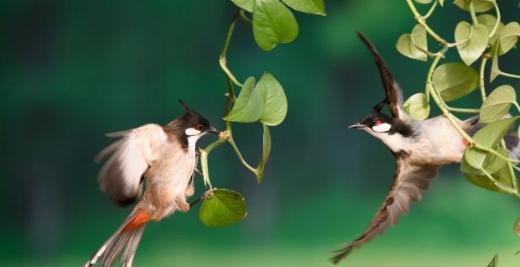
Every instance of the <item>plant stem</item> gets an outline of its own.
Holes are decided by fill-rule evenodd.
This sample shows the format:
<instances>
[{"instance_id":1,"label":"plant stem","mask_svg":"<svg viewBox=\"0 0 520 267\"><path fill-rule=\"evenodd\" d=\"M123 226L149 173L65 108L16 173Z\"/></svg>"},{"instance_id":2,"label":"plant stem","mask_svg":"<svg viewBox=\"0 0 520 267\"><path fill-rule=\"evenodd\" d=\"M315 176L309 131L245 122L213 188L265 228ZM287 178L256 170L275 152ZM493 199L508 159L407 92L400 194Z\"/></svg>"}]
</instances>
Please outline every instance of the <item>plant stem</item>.
<instances>
[{"instance_id":1,"label":"plant stem","mask_svg":"<svg viewBox=\"0 0 520 267\"><path fill-rule=\"evenodd\" d=\"M438 4L438 2L440 1L436 0L434 2L428 11L423 17L424 20L428 19L433 13Z\"/></svg>"},{"instance_id":2,"label":"plant stem","mask_svg":"<svg viewBox=\"0 0 520 267\"><path fill-rule=\"evenodd\" d=\"M496 32L500 24L501 20L501 13L497 3L495 2L497 1L493 1L493 2L497 17L497 20L492 30L489 35L489 37L492 37Z\"/></svg>"},{"instance_id":3,"label":"plant stem","mask_svg":"<svg viewBox=\"0 0 520 267\"><path fill-rule=\"evenodd\" d=\"M500 71L500 75L503 76L516 79L520 79L520 75L507 73L506 72Z\"/></svg>"},{"instance_id":4,"label":"plant stem","mask_svg":"<svg viewBox=\"0 0 520 267\"><path fill-rule=\"evenodd\" d=\"M479 75L479 84L482 102L484 102L485 101L487 97L485 87L485 69L488 58L485 56L483 56L481 61Z\"/></svg>"},{"instance_id":5,"label":"plant stem","mask_svg":"<svg viewBox=\"0 0 520 267\"><path fill-rule=\"evenodd\" d=\"M470 0L469 9L471 16L473 24L479 24L477 19L476 14L474 7L474 3L475 2L471 1Z\"/></svg>"},{"instance_id":6,"label":"plant stem","mask_svg":"<svg viewBox=\"0 0 520 267\"><path fill-rule=\"evenodd\" d=\"M445 102L438 94L435 90L432 83L432 76L435 69L439 62L442 57L441 55L437 55L434 59L430 68L427 75L427 84L426 86L429 90L432 97L443 114L448 120L459 134L473 147L480 150L494 155L504 160L511 162L517 163L518 160L509 159L491 148L485 147L475 142L465 131L460 125L458 119L450 113ZM444 54L449 48L445 46L440 53Z\"/></svg>"},{"instance_id":7,"label":"plant stem","mask_svg":"<svg viewBox=\"0 0 520 267\"><path fill-rule=\"evenodd\" d=\"M407 3L417 22L423 26L428 33L433 38L444 46L448 45L449 43L429 27L426 22L424 17L419 13L415 6L413 2L413 0L407 0Z\"/></svg>"},{"instance_id":8,"label":"plant stem","mask_svg":"<svg viewBox=\"0 0 520 267\"><path fill-rule=\"evenodd\" d=\"M224 116L226 116L231 108L232 103L236 99L233 91L233 83L237 84L238 86L242 86L227 67L227 58L226 58L229 47L233 33L235 29L237 19L240 13L237 11L234 16L228 28L222 50L220 54L219 60L219 64L226 76L227 88L225 109L224 112ZM219 134L219 139L213 142L203 149L199 149L200 155L200 161L204 183L206 187L212 188L209 171L208 162L208 157L211 152L217 147L221 145L226 142L229 138L231 133L231 123L226 121L226 130Z\"/></svg>"},{"instance_id":9,"label":"plant stem","mask_svg":"<svg viewBox=\"0 0 520 267\"><path fill-rule=\"evenodd\" d=\"M249 170L256 175L256 169L249 164L245 159L242 154L232 137L231 137L227 140L237 155L242 164Z\"/></svg>"},{"instance_id":10,"label":"plant stem","mask_svg":"<svg viewBox=\"0 0 520 267\"><path fill-rule=\"evenodd\" d=\"M222 51L221 51L219 59L219 64L226 77L227 86L226 101L224 113L224 117L229 113L236 98L233 89L233 84L241 87L243 86L233 74L227 66L227 53L236 25L237 20L239 17L245 20L251 21L245 16L244 11L240 9L235 14L229 26L225 39ZM220 133L219 139L213 142L203 149L199 149L200 153L200 160L205 187L213 188L210 179L208 163L208 156L214 149L226 142L230 144L241 162L245 167L256 175L257 175L257 170L247 163L232 136L232 125L230 121L226 121L226 130Z\"/></svg>"},{"instance_id":11,"label":"plant stem","mask_svg":"<svg viewBox=\"0 0 520 267\"><path fill-rule=\"evenodd\" d=\"M240 11L237 11L233 17L233 18L229 26L226 36L223 48L221 52L219 60L219 64L221 68L229 79L235 84L241 87L242 87L242 85L229 69L227 66L227 59L226 57L227 53L233 33L235 29L237 20L239 16Z\"/></svg>"},{"instance_id":12,"label":"plant stem","mask_svg":"<svg viewBox=\"0 0 520 267\"><path fill-rule=\"evenodd\" d=\"M462 113L467 113L476 114L480 113L480 109L464 108L457 108L446 105L446 107L449 111L453 112Z\"/></svg>"}]
</instances>

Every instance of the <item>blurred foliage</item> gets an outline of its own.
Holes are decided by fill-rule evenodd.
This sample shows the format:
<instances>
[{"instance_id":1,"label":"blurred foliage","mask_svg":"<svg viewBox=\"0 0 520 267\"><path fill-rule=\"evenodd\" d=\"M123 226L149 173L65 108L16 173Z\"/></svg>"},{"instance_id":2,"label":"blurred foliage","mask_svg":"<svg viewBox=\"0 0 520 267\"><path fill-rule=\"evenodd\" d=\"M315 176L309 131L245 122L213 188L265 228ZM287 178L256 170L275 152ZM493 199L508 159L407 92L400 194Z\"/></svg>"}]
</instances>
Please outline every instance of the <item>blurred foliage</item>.
<instances>
[{"instance_id":1,"label":"blurred foliage","mask_svg":"<svg viewBox=\"0 0 520 267\"><path fill-rule=\"evenodd\" d=\"M0 132L3 192L0 206L3 212L0 234L6 240L0 251L0 266L74 266L82 264L101 241L117 227L129 211L113 207L97 188L96 175L99 168L93 161L94 155L109 142L103 133L134 127L149 122L163 123L182 113L176 99L182 98L222 129L221 113L225 81L217 63L226 28L235 10L227 1L166 1L134 2L122 1L6 0L0 2L1 64ZM422 87L427 66L421 62L403 59L393 45L401 33L409 31L414 21L405 4L376 0L327 1L327 17L298 15L300 37L289 46L279 46L267 56L257 46L250 28L238 24L229 55L236 77L244 81L249 76L260 77L267 65L280 81L290 102L284 126L273 129L272 143L276 148L265 171L269 178L259 186L246 171L236 173L240 166L229 148L214 151L212 174L221 186L240 190L248 200L249 218L234 226L219 229L207 228L199 223L196 213L178 214L160 224L150 224L136 257L135 266L204 266L217 263L222 266L321 266L334 246L363 228L391 184L393 161L386 148L368 136L349 132L345 126L364 116L383 94L375 67L354 33L360 29L375 42L408 96ZM498 194L493 195L467 185L456 168L444 168L421 204L395 228L353 256L348 263L357 266L481 266L497 253L501 255L500 266L512 266L519 260L511 255L520 242L511 233L511 223L517 216L519 204ZM241 125L235 129L244 155L258 160L261 154L257 144L262 134L257 125ZM464 11L450 6L429 20L440 34L451 34ZM513 52L500 59L500 69L514 70L520 57ZM475 93L454 101L454 105L474 106L481 99ZM504 2L503 17L517 18L516 1ZM455 51L446 53L446 61L459 59ZM493 82L492 88L504 83L505 77L499 76ZM197 192L203 192L202 182L198 180ZM432 106L432 115L440 113Z\"/></svg>"}]
</instances>

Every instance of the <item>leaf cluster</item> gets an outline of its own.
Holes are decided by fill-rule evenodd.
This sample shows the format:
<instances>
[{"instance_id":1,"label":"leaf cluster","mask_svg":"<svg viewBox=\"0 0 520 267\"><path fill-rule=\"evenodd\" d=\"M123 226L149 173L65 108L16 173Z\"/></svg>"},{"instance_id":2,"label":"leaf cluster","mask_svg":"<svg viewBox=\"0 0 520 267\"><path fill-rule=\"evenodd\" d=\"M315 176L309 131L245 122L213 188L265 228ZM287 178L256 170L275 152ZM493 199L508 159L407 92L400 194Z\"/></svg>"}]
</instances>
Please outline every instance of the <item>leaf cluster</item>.
<instances>
[{"instance_id":1,"label":"leaf cluster","mask_svg":"<svg viewBox=\"0 0 520 267\"><path fill-rule=\"evenodd\" d=\"M520 197L516 181L517 159L510 159L504 138L511 135L511 129L518 120L518 116L511 116L511 108L515 107L517 114L520 110L513 85L505 84L499 85L488 94L485 87L500 75L518 79L520 76L502 72L499 68L499 58L512 51L516 46L520 33L520 24L515 21L505 23L501 16L498 0L454 0L452 4L468 13L468 21L463 20L457 23L453 32L454 42L449 42L434 31L427 20L439 6L445 8L445 1L437 0L406 0L417 21L411 32L401 35L397 41L396 48L401 54L409 58L425 62L432 57L432 61L427 77L424 92L416 93L405 101L404 109L411 117L417 120L428 119L430 112L430 97L469 145L464 152L461 164L461 170L472 184L493 191L511 194ZM484 126L471 137L462 127L456 113L473 113L479 117L479 125ZM480 91L482 102L479 108L458 108L449 106L448 103L462 98L478 90ZM461 61L441 63L448 51L455 47ZM431 6L425 16L419 14L414 2ZM428 41L434 41L442 46L438 53L429 51ZM486 74L486 67L491 60L490 72ZM476 62L481 62L478 69L473 66Z\"/></svg>"}]
</instances>

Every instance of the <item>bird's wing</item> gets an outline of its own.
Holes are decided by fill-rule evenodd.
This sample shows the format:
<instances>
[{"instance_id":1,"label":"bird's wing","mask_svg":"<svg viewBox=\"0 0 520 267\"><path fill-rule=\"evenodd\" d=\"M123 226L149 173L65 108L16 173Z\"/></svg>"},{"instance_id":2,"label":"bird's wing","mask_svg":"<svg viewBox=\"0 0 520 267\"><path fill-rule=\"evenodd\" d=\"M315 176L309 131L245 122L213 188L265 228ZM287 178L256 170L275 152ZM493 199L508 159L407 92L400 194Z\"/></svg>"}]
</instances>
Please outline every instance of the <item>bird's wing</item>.
<instances>
[{"instance_id":1,"label":"bird's wing","mask_svg":"<svg viewBox=\"0 0 520 267\"><path fill-rule=\"evenodd\" d=\"M437 167L427 166L420 166L412 165L406 161L407 154L402 153L397 155L397 165L393 183L387 196L381 207L364 233L352 242L346 244L341 248L336 251L331 259L336 264L349 254L353 249L358 248L375 237L375 236L384 232L388 227L396 224L400 216L408 211L412 202L421 200L421 192L426 191L432 179L437 174Z\"/></svg>"},{"instance_id":2,"label":"bird's wing","mask_svg":"<svg viewBox=\"0 0 520 267\"><path fill-rule=\"evenodd\" d=\"M407 118L407 114L404 111L402 107L403 103L403 94L401 89L398 83L394 79L385 62L373 44L362 34L358 32L359 37L369 50L374 58L377 65L382 82L385 90L386 100L389 106L389 109L393 117L402 119Z\"/></svg>"},{"instance_id":3,"label":"bird's wing","mask_svg":"<svg viewBox=\"0 0 520 267\"><path fill-rule=\"evenodd\" d=\"M106 135L110 137L115 137L120 139L102 150L96 157L96 161L106 160L104 165L99 174L98 179L100 183L101 190L109 195L116 204L123 206L133 203L139 195L141 190L140 186L141 178L148 168L150 163L157 159L159 155L159 148L165 145L168 141L167 135L161 126L156 124L148 124L138 128Z\"/></svg>"}]
</instances>

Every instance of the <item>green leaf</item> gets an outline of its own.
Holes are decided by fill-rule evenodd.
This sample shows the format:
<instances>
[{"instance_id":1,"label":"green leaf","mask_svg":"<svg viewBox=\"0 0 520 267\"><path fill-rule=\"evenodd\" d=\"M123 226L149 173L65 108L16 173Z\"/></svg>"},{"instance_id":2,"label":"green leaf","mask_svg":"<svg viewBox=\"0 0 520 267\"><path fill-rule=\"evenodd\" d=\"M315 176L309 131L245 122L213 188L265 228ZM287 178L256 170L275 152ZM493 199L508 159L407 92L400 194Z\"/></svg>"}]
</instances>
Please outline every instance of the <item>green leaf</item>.
<instances>
[{"instance_id":1,"label":"green leaf","mask_svg":"<svg viewBox=\"0 0 520 267\"><path fill-rule=\"evenodd\" d=\"M439 4L442 6L444 6L444 1L446 0L439 0Z\"/></svg>"},{"instance_id":2,"label":"green leaf","mask_svg":"<svg viewBox=\"0 0 520 267\"><path fill-rule=\"evenodd\" d=\"M495 191L500 190L486 175L498 176L494 178L496 180L503 181L504 184L511 184L511 175L508 168L506 172L503 168L510 167L506 164L511 164L490 153L478 149L474 147L468 147L464 152L463 159L461 165L461 170L471 182L479 186ZM508 157L508 151L504 148L498 146L498 144L511 128L518 117L514 117L493 122L480 129L473 137L474 141L487 148L496 149L498 153L505 157Z\"/></svg>"},{"instance_id":3,"label":"green leaf","mask_svg":"<svg viewBox=\"0 0 520 267\"><path fill-rule=\"evenodd\" d=\"M490 82L493 82L496 78L497 77L501 74L501 70L500 72L499 67L498 55L494 55L493 58L490 73Z\"/></svg>"},{"instance_id":4,"label":"green leaf","mask_svg":"<svg viewBox=\"0 0 520 267\"><path fill-rule=\"evenodd\" d=\"M251 13L253 12L254 4L255 4L255 0L231 0L234 4L243 9Z\"/></svg>"},{"instance_id":5,"label":"green leaf","mask_svg":"<svg viewBox=\"0 0 520 267\"><path fill-rule=\"evenodd\" d=\"M470 65L480 57L485 50L487 46L488 42L488 29L485 25L481 24L472 25L467 22L463 21L458 23L455 30L455 41L458 43L457 48L460 56L464 62L468 65Z\"/></svg>"},{"instance_id":6,"label":"green leaf","mask_svg":"<svg viewBox=\"0 0 520 267\"><path fill-rule=\"evenodd\" d=\"M435 69L432 79L434 88L441 96L446 101L451 101L462 97L470 93L477 88L479 82L478 79L478 72L472 68L461 63L446 63Z\"/></svg>"},{"instance_id":7,"label":"green leaf","mask_svg":"<svg viewBox=\"0 0 520 267\"><path fill-rule=\"evenodd\" d=\"M281 0L287 5L295 10L306 13L325 16L326 15L325 11L325 7L324 0Z\"/></svg>"},{"instance_id":8,"label":"green leaf","mask_svg":"<svg viewBox=\"0 0 520 267\"><path fill-rule=\"evenodd\" d=\"M501 55L505 54L514 47L515 47L517 42L520 35L520 24L517 22L511 22L504 26L500 32L499 39L499 54Z\"/></svg>"},{"instance_id":9,"label":"green leaf","mask_svg":"<svg viewBox=\"0 0 520 267\"><path fill-rule=\"evenodd\" d=\"M488 265L487 267L497 267L498 261L498 255L495 255Z\"/></svg>"},{"instance_id":10,"label":"green leaf","mask_svg":"<svg viewBox=\"0 0 520 267\"><path fill-rule=\"evenodd\" d=\"M288 43L293 41L297 36L299 31L297 22L291 11L283 4L277 0L256 0L253 11L253 33L256 42L261 49L268 51L274 49L278 43Z\"/></svg>"},{"instance_id":11,"label":"green leaf","mask_svg":"<svg viewBox=\"0 0 520 267\"><path fill-rule=\"evenodd\" d=\"M514 232L516 236L520 237L520 216L516 221L514 225L513 232Z\"/></svg>"},{"instance_id":12,"label":"green leaf","mask_svg":"<svg viewBox=\"0 0 520 267\"><path fill-rule=\"evenodd\" d=\"M460 8L466 11L469 11L469 6L471 1L473 1L474 5L474 8L475 12L485 12L490 10L495 7L494 6L493 4L496 0L455 0L454 3L456 5Z\"/></svg>"},{"instance_id":13,"label":"green leaf","mask_svg":"<svg viewBox=\"0 0 520 267\"><path fill-rule=\"evenodd\" d=\"M426 95L423 93L417 93L413 95L403 104L404 111L405 110L413 119L418 120L423 120L427 118L428 118L430 111L430 107L427 101Z\"/></svg>"},{"instance_id":14,"label":"green leaf","mask_svg":"<svg viewBox=\"0 0 520 267\"><path fill-rule=\"evenodd\" d=\"M496 17L490 14L482 14L478 16L477 17L477 21L481 24L485 25L488 28L488 32L491 33L496 25L497 19ZM502 22L499 22L499 25L496 32L495 31L494 35L489 38L488 43L488 44L493 45L495 44L498 39L500 31L503 29L504 25Z\"/></svg>"},{"instance_id":15,"label":"green leaf","mask_svg":"<svg viewBox=\"0 0 520 267\"><path fill-rule=\"evenodd\" d=\"M516 179L515 173L512 170L511 163L491 154L487 154L474 148L468 148L465 152L461 164L461 171L471 183L477 186L491 191L509 193L511 192L503 189L504 187L513 188L513 183ZM470 165L471 157L473 157L470 152L481 152L485 158L483 165L479 167L481 169L476 169ZM498 151L502 156L507 157L509 152L504 148L500 146ZM491 178L487 176L491 176Z\"/></svg>"},{"instance_id":16,"label":"green leaf","mask_svg":"<svg viewBox=\"0 0 520 267\"><path fill-rule=\"evenodd\" d=\"M508 85L502 85L493 90L483 104L481 108L480 115L480 121L483 123L489 123L503 118L508 112L512 104L516 103L516 95L515 90L512 86Z\"/></svg>"},{"instance_id":17,"label":"green leaf","mask_svg":"<svg viewBox=\"0 0 520 267\"><path fill-rule=\"evenodd\" d=\"M286 116L287 112L287 99L283 89L279 82L269 73L264 73L256 85L255 90L264 91L265 99L263 112L259 120L264 124L270 126L276 126L282 123Z\"/></svg>"},{"instance_id":18,"label":"green leaf","mask_svg":"<svg viewBox=\"0 0 520 267\"><path fill-rule=\"evenodd\" d=\"M269 158L269 157L271 150L271 137L270 133L269 128L267 125L263 124L263 142L262 157L256 169L256 175L258 184L259 183L263 182L265 166Z\"/></svg>"},{"instance_id":19,"label":"green leaf","mask_svg":"<svg viewBox=\"0 0 520 267\"><path fill-rule=\"evenodd\" d=\"M237 222L243 219L247 216L245 200L241 194L232 190L222 189L215 189L209 193L209 196L205 199L199 212L199 218L201 222L207 226L216 227L229 225Z\"/></svg>"},{"instance_id":20,"label":"green leaf","mask_svg":"<svg viewBox=\"0 0 520 267\"><path fill-rule=\"evenodd\" d=\"M495 148L500 141L507 133L511 128L515 122L519 117L512 117L505 119L499 120L492 123L488 124L477 132L473 137L476 142L486 147L491 148Z\"/></svg>"},{"instance_id":21,"label":"green leaf","mask_svg":"<svg viewBox=\"0 0 520 267\"><path fill-rule=\"evenodd\" d=\"M491 191L504 193L508 192L498 186L487 176L483 174L479 174L473 171L467 171L468 167L468 163L464 159L461 163L461 172L463 172L468 181L477 186ZM491 175L495 180L501 183L506 186L512 187L512 181L517 178L511 176L510 170L507 162L503 168Z\"/></svg>"},{"instance_id":22,"label":"green leaf","mask_svg":"<svg viewBox=\"0 0 520 267\"><path fill-rule=\"evenodd\" d=\"M433 0L415 0L415 2L422 4L428 4L432 3Z\"/></svg>"},{"instance_id":23,"label":"green leaf","mask_svg":"<svg viewBox=\"0 0 520 267\"><path fill-rule=\"evenodd\" d=\"M470 147L465 150L464 155L465 160L468 166L461 166L461 172L466 173L476 174L484 176L485 172L481 169L484 169L488 174L493 174L504 168L508 162L495 155ZM502 156L507 157L509 152L500 146L497 150Z\"/></svg>"},{"instance_id":24,"label":"green leaf","mask_svg":"<svg viewBox=\"0 0 520 267\"><path fill-rule=\"evenodd\" d=\"M411 34L405 34L401 35L397 42L396 47L399 52L405 56L410 58L415 59L422 61L427 61L427 56L424 52L417 48L418 47L422 48L423 50L427 50L427 36L425 28L421 25L417 24L413 29Z\"/></svg>"},{"instance_id":25,"label":"green leaf","mask_svg":"<svg viewBox=\"0 0 520 267\"><path fill-rule=\"evenodd\" d=\"M252 77L247 78L233 107L229 113L223 120L237 122L248 123L258 121L261 117L264 111L265 91L255 89L255 79L256 78Z\"/></svg>"}]
</instances>

